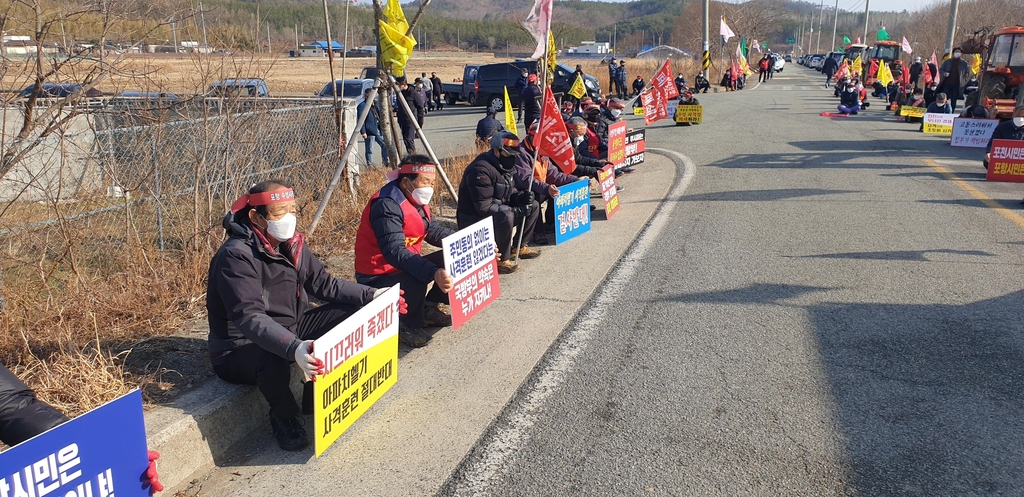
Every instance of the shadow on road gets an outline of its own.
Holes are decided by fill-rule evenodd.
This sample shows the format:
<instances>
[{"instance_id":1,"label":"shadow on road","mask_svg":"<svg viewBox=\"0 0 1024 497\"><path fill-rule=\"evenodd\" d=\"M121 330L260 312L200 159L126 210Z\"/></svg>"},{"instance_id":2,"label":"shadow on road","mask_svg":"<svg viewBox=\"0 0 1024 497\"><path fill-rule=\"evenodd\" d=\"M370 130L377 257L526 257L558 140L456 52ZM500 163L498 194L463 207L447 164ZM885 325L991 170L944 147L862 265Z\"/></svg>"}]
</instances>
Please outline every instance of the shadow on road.
<instances>
[{"instance_id":1,"label":"shadow on road","mask_svg":"<svg viewBox=\"0 0 1024 497\"><path fill-rule=\"evenodd\" d=\"M686 294L664 297L656 300L663 301L689 303L728 303L751 304L764 304L773 303L781 305L781 301L800 296L808 293L833 290L831 288L797 285L775 284L767 284L761 283L742 288L736 289Z\"/></svg>"},{"instance_id":2,"label":"shadow on road","mask_svg":"<svg viewBox=\"0 0 1024 497\"><path fill-rule=\"evenodd\" d=\"M931 262L927 254L946 254L972 256L980 256L993 257L996 255L985 251L977 250L965 250L939 249L937 250L900 251L858 252L814 255L796 256L802 258L848 259L887 260L925 262Z\"/></svg>"}]
</instances>

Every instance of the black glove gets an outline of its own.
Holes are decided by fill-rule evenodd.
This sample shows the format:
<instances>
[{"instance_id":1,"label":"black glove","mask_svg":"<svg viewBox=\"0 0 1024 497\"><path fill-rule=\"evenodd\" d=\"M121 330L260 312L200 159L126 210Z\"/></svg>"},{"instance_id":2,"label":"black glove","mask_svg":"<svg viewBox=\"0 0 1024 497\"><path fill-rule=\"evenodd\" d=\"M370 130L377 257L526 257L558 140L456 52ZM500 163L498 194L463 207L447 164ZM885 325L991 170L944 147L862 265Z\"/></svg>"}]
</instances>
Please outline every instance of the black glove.
<instances>
[{"instance_id":1,"label":"black glove","mask_svg":"<svg viewBox=\"0 0 1024 497\"><path fill-rule=\"evenodd\" d=\"M523 191L515 194L512 200L514 205L521 207L531 207L535 199L534 195L532 191Z\"/></svg>"}]
</instances>

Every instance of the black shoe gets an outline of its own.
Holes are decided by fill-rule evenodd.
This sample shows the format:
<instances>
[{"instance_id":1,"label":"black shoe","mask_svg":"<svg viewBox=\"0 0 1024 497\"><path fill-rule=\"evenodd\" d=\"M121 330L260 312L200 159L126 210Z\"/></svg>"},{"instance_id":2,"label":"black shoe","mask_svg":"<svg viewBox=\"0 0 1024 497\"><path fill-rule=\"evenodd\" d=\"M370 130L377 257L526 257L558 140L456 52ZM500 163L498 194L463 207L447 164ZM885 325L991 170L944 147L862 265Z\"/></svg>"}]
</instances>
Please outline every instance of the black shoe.
<instances>
[{"instance_id":1,"label":"black shoe","mask_svg":"<svg viewBox=\"0 0 1024 497\"><path fill-rule=\"evenodd\" d=\"M626 173L632 173L636 170L634 168L630 167L627 167L620 169L621 172Z\"/></svg>"},{"instance_id":2,"label":"black shoe","mask_svg":"<svg viewBox=\"0 0 1024 497\"><path fill-rule=\"evenodd\" d=\"M278 420L271 414L271 425L273 433L281 449L287 451L298 451L307 447L309 443L306 432L303 427L300 418L294 417L284 420Z\"/></svg>"},{"instance_id":3,"label":"black shoe","mask_svg":"<svg viewBox=\"0 0 1024 497\"><path fill-rule=\"evenodd\" d=\"M429 342L430 338L421 328L412 328L406 327L400 324L398 336L400 342L412 348L418 348L426 346Z\"/></svg>"},{"instance_id":4,"label":"black shoe","mask_svg":"<svg viewBox=\"0 0 1024 497\"><path fill-rule=\"evenodd\" d=\"M424 324L428 326L447 327L452 325L452 319L450 315L440 310L436 303L426 302L424 308Z\"/></svg>"},{"instance_id":5,"label":"black shoe","mask_svg":"<svg viewBox=\"0 0 1024 497\"><path fill-rule=\"evenodd\" d=\"M302 414L306 415L310 415L314 414L314 406L313 402L314 398L314 384L312 381L308 381L303 384L302 407Z\"/></svg>"}]
</instances>

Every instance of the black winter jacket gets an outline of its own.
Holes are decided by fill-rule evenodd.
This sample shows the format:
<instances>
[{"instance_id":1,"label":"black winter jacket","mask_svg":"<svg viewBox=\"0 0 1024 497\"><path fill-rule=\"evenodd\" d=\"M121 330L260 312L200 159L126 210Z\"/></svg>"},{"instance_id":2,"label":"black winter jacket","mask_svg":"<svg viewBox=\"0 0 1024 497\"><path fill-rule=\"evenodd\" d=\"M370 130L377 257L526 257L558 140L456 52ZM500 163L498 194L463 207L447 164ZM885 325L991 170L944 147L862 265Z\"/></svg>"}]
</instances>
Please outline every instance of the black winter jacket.
<instances>
[{"instance_id":1,"label":"black winter jacket","mask_svg":"<svg viewBox=\"0 0 1024 497\"><path fill-rule=\"evenodd\" d=\"M510 201L515 191L513 178L515 167L504 169L499 162L497 157L492 150L481 154L468 166L463 175L459 188L459 197L457 209L457 223L460 228L470 225L498 212L511 210Z\"/></svg>"},{"instance_id":2,"label":"black winter jacket","mask_svg":"<svg viewBox=\"0 0 1024 497\"><path fill-rule=\"evenodd\" d=\"M373 299L375 288L334 278L305 245L303 235L299 232L288 242L280 244L277 253L264 244L250 226L244 210L237 215L229 213L222 222L229 236L210 262L206 305L210 330L208 347L212 365L219 365L227 354L248 343L255 343L264 349L286 359L291 359L301 341L295 336L301 317L309 307L309 294L326 303L365 305Z\"/></svg>"},{"instance_id":3,"label":"black winter jacket","mask_svg":"<svg viewBox=\"0 0 1024 497\"><path fill-rule=\"evenodd\" d=\"M49 405L36 399L35 393L4 366L0 363L0 441L9 446L16 445L67 421L67 417Z\"/></svg>"},{"instance_id":4,"label":"black winter jacket","mask_svg":"<svg viewBox=\"0 0 1024 497\"><path fill-rule=\"evenodd\" d=\"M991 153L994 141L995 140L1024 140L1024 127L1019 128L1015 126L1012 120L1009 120L1001 123L994 129L987 148L989 153Z\"/></svg>"}]
</instances>

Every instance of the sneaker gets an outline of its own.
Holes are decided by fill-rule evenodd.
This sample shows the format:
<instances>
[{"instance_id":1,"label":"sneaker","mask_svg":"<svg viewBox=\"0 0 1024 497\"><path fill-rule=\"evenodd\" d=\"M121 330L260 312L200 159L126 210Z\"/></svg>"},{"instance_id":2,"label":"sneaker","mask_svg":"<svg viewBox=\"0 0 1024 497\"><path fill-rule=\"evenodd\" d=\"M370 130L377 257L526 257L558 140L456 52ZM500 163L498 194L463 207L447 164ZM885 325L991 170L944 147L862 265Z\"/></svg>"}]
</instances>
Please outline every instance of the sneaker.
<instances>
[{"instance_id":1,"label":"sneaker","mask_svg":"<svg viewBox=\"0 0 1024 497\"><path fill-rule=\"evenodd\" d=\"M400 324L399 328L398 337L400 342L412 348L420 348L426 346L431 338L420 328L410 328Z\"/></svg>"},{"instance_id":2,"label":"sneaker","mask_svg":"<svg viewBox=\"0 0 1024 497\"><path fill-rule=\"evenodd\" d=\"M452 317L438 308L437 304L426 302L424 310L424 324L428 326L447 327L452 325Z\"/></svg>"},{"instance_id":3,"label":"sneaker","mask_svg":"<svg viewBox=\"0 0 1024 497\"><path fill-rule=\"evenodd\" d=\"M516 272L520 267L509 260L508 260L498 262L498 274L510 274Z\"/></svg>"},{"instance_id":4,"label":"sneaker","mask_svg":"<svg viewBox=\"0 0 1024 497\"><path fill-rule=\"evenodd\" d=\"M283 420L278 420L275 416L271 415L271 425L273 433L281 449L287 451L298 451L307 447L309 443L306 432L303 427L300 418L294 417Z\"/></svg>"},{"instance_id":5,"label":"sneaker","mask_svg":"<svg viewBox=\"0 0 1024 497\"><path fill-rule=\"evenodd\" d=\"M518 253L518 257L521 259L533 259L538 257L541 255L541 251L531 248L524 244L521 248Z\"/></svg>"},{"instance_id":6,"label":"sneaker","mask_svg":"<svg viewBox=\"0 0 1024 497\"><path fill-rule=\"evenodd\" d=\"M314 384L312 381L308 381L303 384L303 391L301 407L302 407L302 414L306 415L310 415L314 414L314 406L313 402L314 396Z\"/></svg>"},{"instance_id":7,"label":"sneaker","mask_svg":"<svg viewBox=\"0 0 1024 497\"><path fill-rule=\"evenodd\" d=\"M623 191L624 189L625 188L621 185L616 185L616 191L619 192Z\"/></svg>"}]
</instances>

